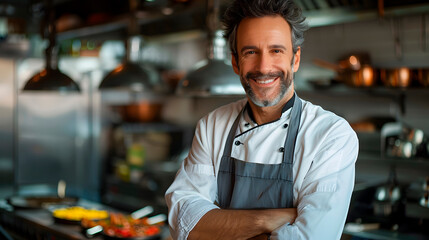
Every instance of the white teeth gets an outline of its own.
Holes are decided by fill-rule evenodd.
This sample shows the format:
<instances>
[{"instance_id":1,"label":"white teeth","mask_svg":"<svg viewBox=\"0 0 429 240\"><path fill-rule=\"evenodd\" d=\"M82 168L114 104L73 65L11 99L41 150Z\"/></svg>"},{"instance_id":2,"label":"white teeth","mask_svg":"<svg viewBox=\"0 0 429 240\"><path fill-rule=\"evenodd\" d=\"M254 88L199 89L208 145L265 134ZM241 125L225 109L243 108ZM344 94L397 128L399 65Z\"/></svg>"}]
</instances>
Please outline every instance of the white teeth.
<instances>
[{"instance_id":1,"label":"white teeth","mask_svg":"<svg viewBox=\"0 0 429 240\"><path fill-rule=\"evenodd\" d=\"M261 84L267 84L272 82L276 79L268 79L266 80L258 80L257 82Z\"/></svg>"}]
</instances>

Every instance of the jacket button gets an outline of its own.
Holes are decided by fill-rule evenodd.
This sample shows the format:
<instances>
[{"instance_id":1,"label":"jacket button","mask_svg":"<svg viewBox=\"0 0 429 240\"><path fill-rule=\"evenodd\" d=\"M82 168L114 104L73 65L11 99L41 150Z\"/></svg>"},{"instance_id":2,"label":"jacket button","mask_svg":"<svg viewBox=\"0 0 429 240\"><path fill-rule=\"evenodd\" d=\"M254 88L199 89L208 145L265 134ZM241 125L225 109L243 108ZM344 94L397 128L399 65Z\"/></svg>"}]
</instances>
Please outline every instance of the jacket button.
<instances>
[{"instance_id":1,"label":"jacket button","mask_svg":"<svg viewBox=\"0 0 429 240\"><path fill-rule=\"evenodd\" d=\"M279 152L284 152L284 147L280 147L279 150Z\"/></svg>"},{"instance_id":2,"label":"jacket button","mask_svg":"<svg viewBox=\"0 0 429 240\"><path fill-rule=\"evenodd\" d=\"M288 124L284 124L283 127L286 128L288 127Z\"/></svg>"},{"instance_id":3,"label":"jacket button","mask_svg":"<svg viewBox=\"0 0 429 240\"><path fill-rule=\"evenodd\" d=\"M241 144L241 142L237 140L237 142L236 140L234 144L237 146Z\"/></svg>"}]
</instances>

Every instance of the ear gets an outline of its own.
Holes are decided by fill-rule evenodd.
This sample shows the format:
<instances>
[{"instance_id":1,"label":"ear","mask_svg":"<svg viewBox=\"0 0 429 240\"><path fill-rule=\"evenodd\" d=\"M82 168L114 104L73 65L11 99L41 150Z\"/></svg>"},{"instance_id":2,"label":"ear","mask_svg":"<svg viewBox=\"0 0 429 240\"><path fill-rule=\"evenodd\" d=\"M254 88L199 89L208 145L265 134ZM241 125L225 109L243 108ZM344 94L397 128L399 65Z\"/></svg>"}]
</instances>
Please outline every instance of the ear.
<instances>
[{"instance_id":1,"label":"ear","mask_svg":"<svg viewBox=\"0 0 429 240\"><path fill-rule=\"evenodd\" d=\"M232 53L231 54L231 61L233 68L234 72L238 75L239 75L239 68L238 63L236 57L237 56Z\"/></svg>"},{"instance_id":2,"label":"ear","mask_svg":"<svg viewBox=\"0 0 429 240\"><path fill-rule=\"evenodd\" d=\"M299 46L298 49L296 53L294 55L294 72L297 72L299 68L300 64L300 59L301 49Z\"/></svg>"}]
</instances>

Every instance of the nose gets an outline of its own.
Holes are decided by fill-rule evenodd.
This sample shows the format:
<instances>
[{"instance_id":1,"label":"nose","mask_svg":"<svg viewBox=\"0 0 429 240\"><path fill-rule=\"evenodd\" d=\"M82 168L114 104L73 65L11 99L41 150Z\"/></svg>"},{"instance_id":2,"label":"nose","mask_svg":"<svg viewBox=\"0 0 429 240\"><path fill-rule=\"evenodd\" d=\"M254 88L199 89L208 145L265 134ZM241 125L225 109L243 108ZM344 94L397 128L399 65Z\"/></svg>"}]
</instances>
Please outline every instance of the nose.
<instances>
[{"instance_id":1,"label":"nose","mask_svg":"<svg viewBox=\"0 0 429 240\"><path fill-rule=\"evenodd\" d=\"M258 54L257 64L256 69L262 73L264 73L265 74L270 72L272 65L272 60L269 54L264 52Z\"/></svg>"}]
</instances>

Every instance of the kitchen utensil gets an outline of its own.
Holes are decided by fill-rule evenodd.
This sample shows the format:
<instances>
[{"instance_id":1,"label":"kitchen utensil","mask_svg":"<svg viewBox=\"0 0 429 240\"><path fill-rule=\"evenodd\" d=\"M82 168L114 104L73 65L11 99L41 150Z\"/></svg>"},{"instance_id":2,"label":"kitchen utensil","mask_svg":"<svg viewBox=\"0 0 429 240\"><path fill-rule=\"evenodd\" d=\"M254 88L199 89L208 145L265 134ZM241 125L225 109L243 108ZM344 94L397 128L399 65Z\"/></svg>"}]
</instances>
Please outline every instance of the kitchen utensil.
<instances>
[{"instance_id":1,"label":"kitchen utensil","mask_svg":"<svg viewBox=\"0 0 429 240\"><path fill-rule=\"evenodd\" d=\"M340 60L338 64L334 64L320 59L314 59L313 62L316 65L337 72L339 80L346 84L350 86L359 87L368 87L372 86L376 84L377 77L376 70L370 65L369 54L354 54L347 57L342 60Z\"/></svg>"},{"instance_id":2,"label":"kitchen utensil","mask_svg":"<svg viewBox=\"0 0 429 240\"><path fill-rule=\"evenodd\" d=\"M394 87L405 88L409 86L410 86L412 78L412 74L410 69L406 67L400 67L402 68L390 69L381 69L380 72L380 78L384 85L390 87Z\"/></svg>"},{"instance_id":3,"label":"kitchen utensil","mask_svg":"<svg viewBox=\"0 0 429 240\"><path fill-rule=\"evenodd\" d=\"M64 180L60 180L58 183L57 190L57 194L59 198L63 198L65 197L66 189L66 182Z\"/></svg>"},{"instance_id":4,"label":"kitchen utensil","mask_svg":"<svg viewBox=\"0 0 429 240\"><path fill-rule=\"evenodd\" d=\"M350 69L345 70L343 74L343 81L348 85L356 87L370 87L376 84L376 70L372 67L369 65L363 65L360 69L356 70Z\"/></svg>"},{"instance_id":5,"label":"kitchen utensil","mask_svg":"<svg viewBox=\"0 0 429 240\"><path fill-rule=\"evenodd\" d=\"M420 84L421 85L425 87L429 87L429 69L427 68L423 69L417 69L416 72L416 77L418 81Z\"/></svg>"},{"instance_id":6,"label":"kitchen utensil","mask_svg":"<svg viewBox=\"0 0 429 240\"><path fill-rule=\"evenodd\" d=\"M381 216L388 217L394 215L400 214L400 212L403 206L402 201L403 195L402 190L397 181L396 174L396 170L394 166L391 166L387 183L382 185L377 188L375 193L373 205L374 207L374 214L377 216Z\"/></svg>"},{"instance_id":7,"label":"kitchen utensil","mask_svg":"<svg viewBox=\"0 0 429 240\"><path fill-rule=\"evenodd\" d=\"M381 132L381 136L382 158L385 154L392 157L410 158L413 157L426 157L428 154L427 143L428 145L428 139L423 131L420 129L410 127L398 122L393 123L388 123L383 126Z\"/></svg>"},{"instance_id":8,"label":"kitchen utensil","mask_svg":"<svg viewBox=\"0 0 429 240\"><path fill-rule=\"evenodd\" d=\"M163 105L161 102L150 101L148 100L146 101L141 101L122 106L119 108L122 115L125 121L136 122L153 122L161 120L161 116Z\"/></svg>"},{"instance_id":9,"label":"kitchen utensil","mask_svg":"<svg viewBox=\"0 0 429 240\"><path fill-rule=\"evenodd\" d=\"M423 195L420 200L420 202L419 202L421 206L429 208L429 177L426 177L426 179L423 185Z\"/></svg>"},{"instance_id":10,"label":"kitchen utensil","mask_svg":"<svg viewBox=\"0 0 429 240\"><path fill-rule=\"evenodd\" d=\"M131 217L134 219L139 219L148 215L152 213L154 209L153 208L152 206L147 206L131 213Z\"/></svg>"},{"instance_id":11,"label":"kitchen utensil","mask_svg":"<svg viewBox=\"0 0 429 240\"><path fill-rule=\"evenodd\" d=\"M8 197L7 202L16 209L37 209L44 208L51 205L59 205L57 204L66 205L75 205L79 199L75 197L65 197L61 198L57 196L14 196L9 198Z\"/></svg>"}]
</instances>

